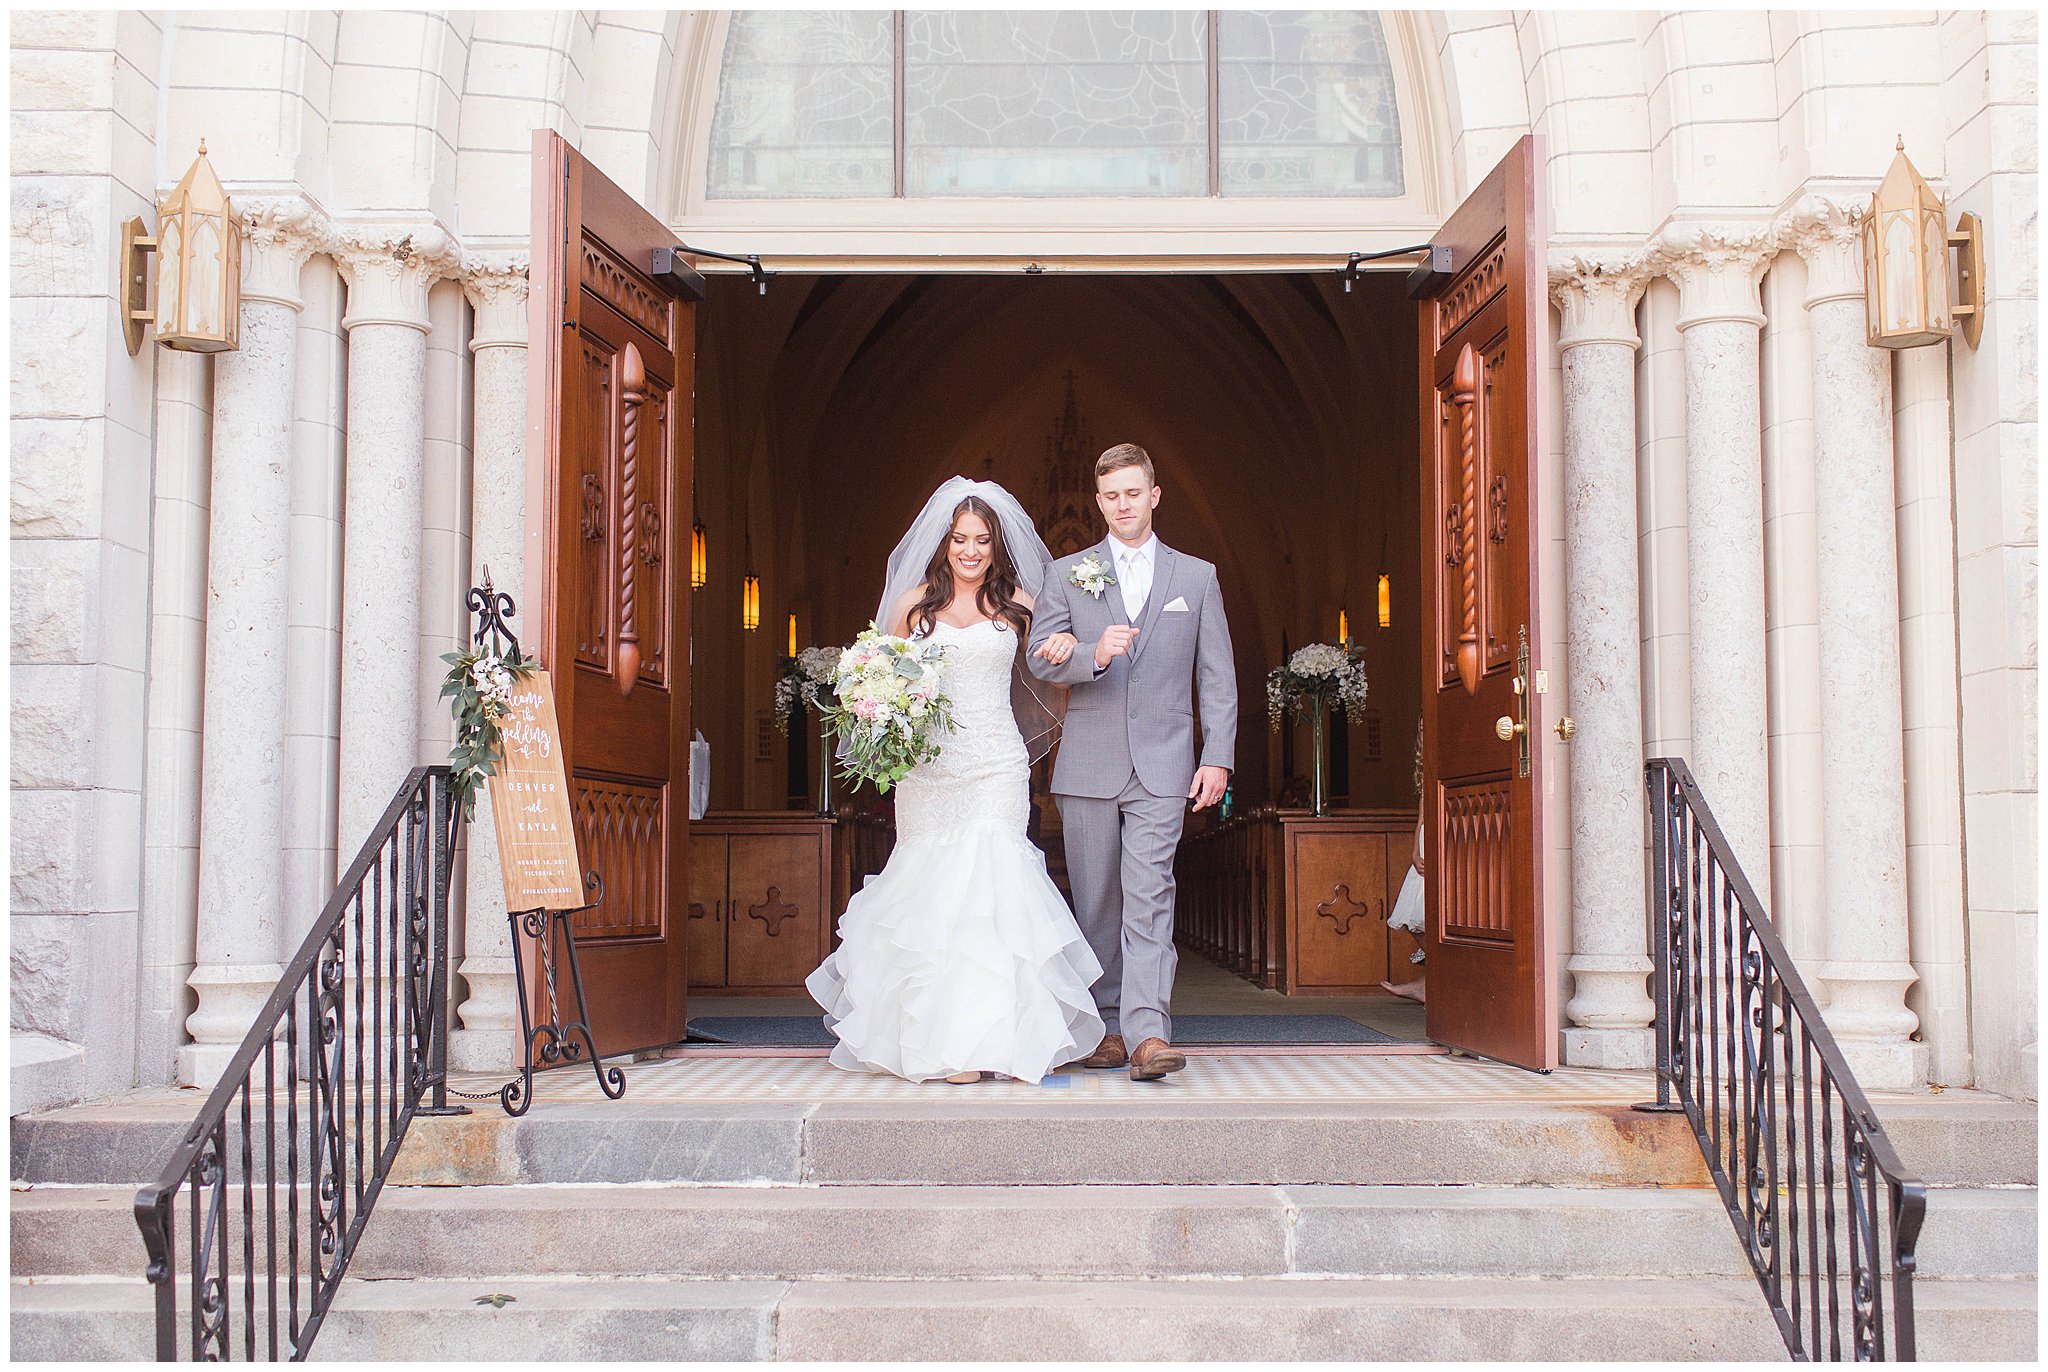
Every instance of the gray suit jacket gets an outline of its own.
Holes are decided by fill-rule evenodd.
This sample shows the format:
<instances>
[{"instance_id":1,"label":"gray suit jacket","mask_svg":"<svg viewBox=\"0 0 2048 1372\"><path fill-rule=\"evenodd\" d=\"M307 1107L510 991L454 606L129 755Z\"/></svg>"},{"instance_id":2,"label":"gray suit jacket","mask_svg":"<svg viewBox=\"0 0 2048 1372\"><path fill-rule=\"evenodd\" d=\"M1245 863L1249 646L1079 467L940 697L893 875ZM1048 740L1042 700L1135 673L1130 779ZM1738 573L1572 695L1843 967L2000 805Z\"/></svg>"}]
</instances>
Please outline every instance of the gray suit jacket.
<instances>
[{"instance_id":1,"label":"gray suit jacket","mask_svg":"<svg viewBox=\"0 0 2048 1372\"><path fill-rule=\"evenodd\" d=\"M1134 771L1147 791L1158 796L1187 796L1196 767L1191 689L1198 677L1203 743L1200 764L1233 768L1237 710L1234 658L1214 565L1158 544L1152 584L1137 621L1140 632L1133 648L1097 673L1093 649L1108 625L1129 623L1118 586L1093 597L1072 583L1073 568L1091 552L1114 570L1114 540L1107 538L1099 545L1050 563L1034 612L1029 646L1035 649L1055 632L1072 632L1080 642L1066 663L1057 667L1034 655L1026 658L1030 670L1040 678L1073 688L1051 789L1059 794L1112 799L1123 791ZM1186 609L1165 610L1178 600Z\"/></svg>"}]
</instances>

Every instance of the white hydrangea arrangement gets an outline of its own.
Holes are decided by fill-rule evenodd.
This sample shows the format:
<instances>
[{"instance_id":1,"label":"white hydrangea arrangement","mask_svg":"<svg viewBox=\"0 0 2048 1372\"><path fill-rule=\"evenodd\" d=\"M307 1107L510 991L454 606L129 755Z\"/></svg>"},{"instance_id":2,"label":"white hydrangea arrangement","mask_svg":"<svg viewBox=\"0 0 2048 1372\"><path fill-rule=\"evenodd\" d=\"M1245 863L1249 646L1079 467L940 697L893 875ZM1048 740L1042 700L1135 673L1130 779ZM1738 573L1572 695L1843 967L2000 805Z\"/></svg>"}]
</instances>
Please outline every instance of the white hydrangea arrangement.
<instances>
[{"instance_id":1,"label":"white hydrangea arrangement","mask_svg":"<svg viewBox=\"0 0 2048 1372\"><path fill-rule=\"evenodd\" d=\"M1278 733L1289 709L1305 715L1341 705L1348 719L1356 722L1364 718L1368 687L1362 648L1317 642L1296 650L1282 666L1272 669L1267 679L1267 701L1270 727Z\"/></svg>"},{"instance_id":2,"label":"white hydrangea arrangement","mask_svg":"<svg viewBox=\"0 0 2048 1372\"><path fill-rule=\"evenodd\" d=\"M781 661L782 673L775 685L775 710L778 729L786 736L791 719L801 707L823 712L833 699L842 651L839 647L806 647L794 658L785 657Z\"/></svg>"}]
</instances>

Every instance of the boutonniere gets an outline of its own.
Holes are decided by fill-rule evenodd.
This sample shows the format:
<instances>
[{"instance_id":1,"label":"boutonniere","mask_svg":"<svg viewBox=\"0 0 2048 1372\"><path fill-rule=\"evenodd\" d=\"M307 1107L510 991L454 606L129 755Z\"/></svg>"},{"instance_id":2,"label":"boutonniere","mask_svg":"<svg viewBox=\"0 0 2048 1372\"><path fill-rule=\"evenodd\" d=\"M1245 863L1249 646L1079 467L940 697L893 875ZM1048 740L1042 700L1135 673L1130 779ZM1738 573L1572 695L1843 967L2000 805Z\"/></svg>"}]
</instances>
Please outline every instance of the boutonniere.
<instances>
[{"instance_id":1,"label":"boutonniere","mask_svg":"<svg viewBox=\"0 0 2048 1372\"><path fill-rule=\"evenodd\" d=\"M1070 577L1072 584L1099 600L1107 587L1117 583L1097 554L1091 553L1075 564Z\"/></svg>"}]
</instances>

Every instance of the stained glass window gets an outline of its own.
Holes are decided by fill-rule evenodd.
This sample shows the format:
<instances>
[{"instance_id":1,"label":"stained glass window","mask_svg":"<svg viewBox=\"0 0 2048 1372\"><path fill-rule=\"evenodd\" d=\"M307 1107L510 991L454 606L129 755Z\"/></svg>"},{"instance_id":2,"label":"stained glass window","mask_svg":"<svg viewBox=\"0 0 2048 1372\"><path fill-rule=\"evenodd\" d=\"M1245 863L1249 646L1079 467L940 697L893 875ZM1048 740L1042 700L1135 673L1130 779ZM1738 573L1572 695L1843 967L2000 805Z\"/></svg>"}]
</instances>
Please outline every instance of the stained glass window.
<instances>
[{"instance_id":1,"label":"stained glass window","mask_svg":"<svg viewBox=\"0 0 2048 1372\"><path fill-rule=\"evenodd\" d=\"M939 11L907 13L904 56L905 194L933 196L1202 195L1208 190L1207 23L1201 11Z\"/></svg>"},{"instance_id":2,"label":"stained glass window","mask_svg":"<svg viewBox=\"0 0 2048 1372\"><path fill-rule=\"evenodd\" d=\"M1400 129L1390 60L1378 14L1367 11L1220 11L1219 16L1219 190L1225 196L1400 196L1403 192Z\"/></svg>"},{"instance_id":3,"label":"stained glass window","mask_svg":"<svg viewBox=\"0 0 2048 1372\"><path fill-rule=\"evenodd\" d=\"M1394 197L1404 194L1400 122L1390 54L1378 13L1369 11L981 11L903 11L873 11L740 11L731 16L710 151L706 193L712 198L1127 196ZM903 166L896 162L899 118Z\"/></svg>"},{"instance_id":4,"label":"stained glass window","mask_svg":"<svg viewBox=\"0 0 2048 1372\"><path fill-rule=\"evenodd\" d=\"M742 11L731 16L709 152L707 194L712 198L887 197L894 193L894 19L888 11Z\"/></svg>"}]
</instances>

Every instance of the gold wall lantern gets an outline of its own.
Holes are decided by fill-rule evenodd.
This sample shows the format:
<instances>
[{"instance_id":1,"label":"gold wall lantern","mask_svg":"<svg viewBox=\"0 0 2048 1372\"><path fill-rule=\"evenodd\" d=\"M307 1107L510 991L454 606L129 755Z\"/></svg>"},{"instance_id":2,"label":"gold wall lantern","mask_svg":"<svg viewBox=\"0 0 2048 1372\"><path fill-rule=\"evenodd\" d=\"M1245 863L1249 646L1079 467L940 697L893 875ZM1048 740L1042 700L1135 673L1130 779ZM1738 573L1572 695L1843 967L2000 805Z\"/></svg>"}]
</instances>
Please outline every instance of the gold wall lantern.
<instances>
[{"instance_id":1,"label":"gold wall lantern","mask_svg":"<svg viewBox=\"0 0 2048 1372\"><path fill-rule=\"evenodd\" d=\"M690 582L692 589L701 589L708 580L707 530L702 520L693 520L691 542Z\"/></svg>"},{"instance_id":2,"label":"gold wall lantern","mask_svg":"<svg viewBox=\"0 0 2048 1372\"><path fill-rule=\"evenodd\" d=\"M798 644L798 618L796 612L792 611L788 613L787 636L788 656L793 659L797 657L799 651Z\"/></svg>"},{"instance_id":3,"label":"gold wall lantern","mask_svg":"<svg viewBox=\"0 0 2048 1372\"><path fill-rule=\"evenodd\" d=\"M1390 576L1383 572L1377 577L1377 623L1382 630L1391 626L1391 599Z\"/></svg>"},{"instance_id":4,"label":"gold wall lantern","mask_svg":"<svg viewBox=\"0 0 2048 1372\"><path fill-rule=\"evenodd\" d=\"M1904 349L1942 342L1958 324L1968 345L1976 348L1981 336L1985 294L1981 224L1974 213L1960 215L1954 232L1948 226L1945 204L1905 154L1901 137L1895 159L1875 194L1863 232L1868 341L1871 346ZM1949 249L1958 249L1955 284L1951 293Z\"/></svg>"},{"instance_id":5,"label":"gold wall lantern","mask_svg":"<svg viewBox=\"0 0 2048 1372\"><path fill-rule=\"evenodd\" d=\"M124 331L131 356L140 352L146 325L154 324L160 345L181 351L218 352L238 349L242 232L230 201L210 163L202 139L197 156L171 194L158 205L159 233L149 237L140 217L124 223L121 249ZM148 308L150 253L155 255L155 309Z\"/></svg>"},{"instance_id":6,"label":"gold wall lantern","mask_svg":"<svg viewBox=\"0 0 2048 1372\"><path fill-rule=\"evenodd\" d=\"M1338 637L1341 644L1348 648L1350 641L1350 634L1348 622L1348 615L1345 609L1339 608Z\"/></svg>"},{"instance_id":7,"label":"gold wall lantern","mask_svg":"<svg viewBox=\"0 0 2048 1372\"><path fill-rule=\"evenodd\" d=\"M760 622L760 597L758 576L749 574L743 578L742 628L749 632L758 630Z\"/></svg>"}]
</instances>

